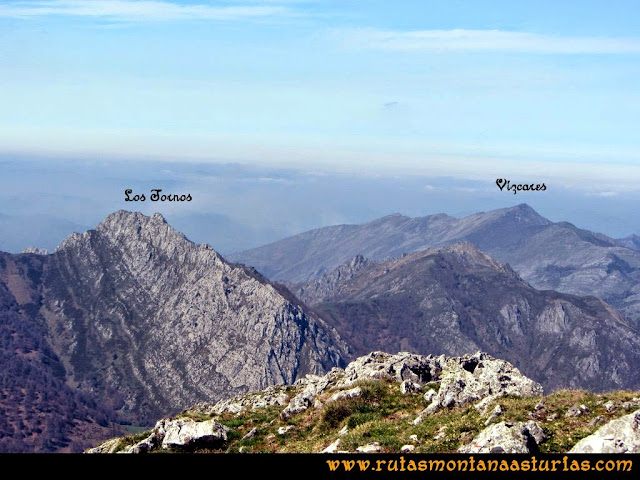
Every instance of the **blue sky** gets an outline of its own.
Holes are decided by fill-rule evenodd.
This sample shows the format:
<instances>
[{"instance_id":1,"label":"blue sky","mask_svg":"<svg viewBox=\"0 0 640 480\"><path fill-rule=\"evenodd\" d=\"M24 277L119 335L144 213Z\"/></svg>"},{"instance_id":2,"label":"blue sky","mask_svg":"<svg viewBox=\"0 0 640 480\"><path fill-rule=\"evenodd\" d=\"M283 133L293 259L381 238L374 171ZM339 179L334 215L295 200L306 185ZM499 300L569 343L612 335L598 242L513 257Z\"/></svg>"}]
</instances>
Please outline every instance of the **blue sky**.
<instances>
[{"instance_id":1,"label":"blue sky","mask_svg":"<svg viewBox=\"0 0 640 480\"><path fill-rule=\"evenodd\" d=\"M571 185L576 173L618 189L632 188L639 175L640 39L637 24L640 5L633 1L329 1L297 0L199 1L25 0L0 2L0 152L9 153L85 156L145 157L190 160L233 161L314 168L402 172L467 176L530 175L543 170Z\"/></svg>"},{"instance_id":2,"label":"blue sky","mask_svg":"<svg viewBox=\"0 0 640 480\"><path fill-rule=\"evenodd\" d=\"M91 227L116 208L133 208L122 199L124 188L176 188L198 192L199 201L188 205L140 205L147 214L153 207L195 226L204 214L244 236L244 243L224 237L228 250L337 222L356 223L394 212L417 215L443 212L458 215L526 202L554 221L565 220L615 236L640 233L636 212L640 169L640 2L634 1L528 1L228 0L224 1L0 0L0 160L5 188L0 193L0 214L32 217L35 231L43 215L62 219L69 224ZM547 183L548 191L511 196L496 188L495 178L508 178L514 183ZM180 164L218 179L220 165L243 165L229 186L180 172ZM292 205L287 191L310 197ZM100 166L92 176L91 164Z\"/></svg>"}]
</instances>

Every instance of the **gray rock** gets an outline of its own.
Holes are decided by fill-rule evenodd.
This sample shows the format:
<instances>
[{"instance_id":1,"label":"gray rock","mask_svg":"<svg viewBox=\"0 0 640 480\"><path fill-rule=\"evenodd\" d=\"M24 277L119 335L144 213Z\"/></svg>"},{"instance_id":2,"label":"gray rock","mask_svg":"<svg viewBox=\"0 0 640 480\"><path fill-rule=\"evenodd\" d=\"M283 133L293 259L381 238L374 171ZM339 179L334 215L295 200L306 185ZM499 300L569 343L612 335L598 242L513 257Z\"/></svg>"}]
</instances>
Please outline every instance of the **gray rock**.
<instances>
[{"instance_id":1,"label":"gray rock","mask_svg":"<svg viewBox=\"0 0 640 480\"><path fill-rule=\"evenodd\" d=\"M400 387L401 394L405 395L422 392L422 387L421 385L410 380L405 380L401 382Z\"/></svg>"},{"instance_id":2,"label":"gray rock","mask_svg":"<svg viewBox=\"0 0 640 480\"><path fill-rule=\"evenodd\" d=\"M316 397L322 393L331 385L335 382L336 371L333 370L324 376L308 375L299 381L297 385L304 385L302 391L292 398L289 403L281 413L282 418L287 419L293 415L303 412L313 405Z\"/></svg>"},{"instance_id":3,"label":"gray rock","mask_svg":"<svg viewBox=\"0 0 640 480\"><path fill-rule=\"evenodd\" d=\"M531 421L526 423L520 422L516 423L506 422L502 422L492 425L484 430L469 444L457 449L461 453L530 453L538 451L538 446L546 437L542 429L537 423Z\"/></svg>"},{"instance_id":4,"label":"gray rock","mask_svg":"<svg viewBox=\"0 0 640 480\"><path fill-rule=\"evenodd\" d=\"M263 408L270 406L282 406L287 404L290 399L285 387L281 386L270 386L261 391L244 395L240 395L227 399L221 400L213 405L206 403L197 404L192 410L196 412L211 415L219 415L226 412L233 413Z\"/></svg>"},{"instance_id":5,"label":"gray rock","mask_svg":"<svg viewBox=\"0 0 640 480\"><path fill-rule=\"evenodd\" d=\"M405 352L401 352L394 355L388 353L376 351L352 361L345 369L343 378L338 382L338 386L345 387L352 385L359 380L367 378L387 379L399 382L407 380L420 384L429 382L438 375L440 368L440 360L445 356L437 357L418 355Z\"/></svg>"},{"instance_id":6,"label":"gray rock","mask_svg":"<svg viewBox=\"0 0 640 480\"><path fill-rule=\"evenodd\" d=\"M424 413L431 414L442 408L450 408L464 405L484 400L483 407L495 399L505 395L526 396L535 396L544 394L541 385L521 374L518 369L506 361L498 360L483 352L475 353L477 354L447 359L442 369L440 389Z\"/></svg>"},{"instance_id":7,"label":"gray rock","mask_svg":"<svg viewBox=\"0 0 640 480\"><path fill-rule=\"evenodd\" d=\"M256 436L257 432L257 428L255 427L242 437L242 441L250 439Z\"/></svg>"},{"instance_id":8,"label":"gray rock","mask_svg":"<svg viewBox=\"0 0 640 480\"><path fill-rule=\"evenodd\" d=\"M403 453L410 453L414 451L415 451L415 445L403 445L400 450Z\"/></svg>"},{"instance_id":9,"label":"gray rock","mask_svg":"<svg viewBox=\"0 0 640 480\"><path fill-rule=\"evenodd\" d=\"M577 417L582 415L583 414L582 410L579 407L575 406L571 406L565 414L565 417Z\"/></svg>"},{"instance_id":10,"label":"gray rock","mask_svg":"<svg viewBox=\"0 0 640 480\"><path fill-rule=\"evenodd\" d=\"M335 401L343 399L349 399L358 397L362 395L362 388L357 387L350 389L341 391L336 393L331 397L330 401Z\"/></svg>"},{"instance_id":11,"label":"gray rock","mask_svg":"<svg viewBox=\"0 0 640 480\"><path fill-rule=\"evenodd\" d=\"M227 441L227 433L231 430L214 419L201 422L197 422L189 418L179 418L174 420L162 420L158 422L155 429L158 435L162 437L161 446L162 449L170 449L183 450L201 447L219 446Z\"/></svg>"},{"instance_id":12,"label":"gray rock","mask_svg":"<svg viewBox=\"0 0 640 480\"><path fill-rule=\"evenodd\" d=\"M290 425L288 426L283 426L278 428L277 433L282 436L286 434L295 427L292 426Z\"/></svg>"},{"instance_id":13,"label":"gray rock","mask_svg":"<svg viewBox=\"0 0 640 480\"><path fill-rule=\"evenodd\" d=\"M320 452L323 453L335 453L339 450L338 449L341 444L341 439L337 438L339 439L336 440Z\"/></svg>"},{"instance_id":14,"label":"gray rock","mask_svg":"<svg viewBox=\"0 0 640 480\"><path fill-rule=\"evenodd\" d=\"M503 411L500 405L496 405L496 406L489 417L487 419L483 425L487 426L491 423L497 418L503 414Z\"/></svg>"},{"instance_id":15,"label":"gray rock","mask_svg":"<svg viewBox=\"0 0 640 480\"><path fill-rule=\"evenodd\" d=\"M601 427L593 434L579 441L568 453L640 453L640 410L632 413L611 421Z\"/></svg>"},{"instance_id":16,"label":"gray rock","mask_svg":"<svg viewBox=\"0 0 640 480\"><path fill-rule=\"evenodd\" d=\"M434 398L437 394L437 393L434 389L430 389L423 395L424 399L427 404L430 404Z\"/></svg>"},{"instance_id":17,"label":"gray rock","mask_svg":"<svg viewBox=\"0 0 640 480\"><path fill-rule=\"evenodd\" d=\"M119 446L121 442L121 438L113 438L115 439L110 439L104 442L98 446L93 448L88 449L85 453L94 454L114 453Z\"/></svg>"},{"instance_id":18,"label":"gray rock","mask_svg":"<svg viewBox=\"0 0 640 480\"><path fill-rule=\"evenodd\" d=\"M377 442L373 442L373 443L362 446L360 446L356 448L356 452L363 453L378 453L382 451L382 449L379 443Z\"/></svg>"}]
</instances>

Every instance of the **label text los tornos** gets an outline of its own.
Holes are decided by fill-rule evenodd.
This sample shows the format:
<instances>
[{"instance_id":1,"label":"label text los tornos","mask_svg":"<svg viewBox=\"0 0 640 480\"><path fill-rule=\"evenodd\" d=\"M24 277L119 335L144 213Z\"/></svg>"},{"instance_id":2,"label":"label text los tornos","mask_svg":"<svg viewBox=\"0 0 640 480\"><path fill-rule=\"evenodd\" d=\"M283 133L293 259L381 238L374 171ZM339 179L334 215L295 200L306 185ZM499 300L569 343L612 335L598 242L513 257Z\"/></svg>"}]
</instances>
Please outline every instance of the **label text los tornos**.
<instances>
[{"instance_id":1,"label":"label text los tornos","mask_svg":"<svg viewBox=\"0 0 640 480\"><path fill-rule=\"evenodd\" d=\"M151 191L150 200L155 202L156 201L191 201L192 199L190 194L183 195L173 194L161 194L162 189L152 189ZM125 189L125 201L146 201L146 197L145 194L137 194L133 195L132 189Z\"/></svg>"}]
</instances>

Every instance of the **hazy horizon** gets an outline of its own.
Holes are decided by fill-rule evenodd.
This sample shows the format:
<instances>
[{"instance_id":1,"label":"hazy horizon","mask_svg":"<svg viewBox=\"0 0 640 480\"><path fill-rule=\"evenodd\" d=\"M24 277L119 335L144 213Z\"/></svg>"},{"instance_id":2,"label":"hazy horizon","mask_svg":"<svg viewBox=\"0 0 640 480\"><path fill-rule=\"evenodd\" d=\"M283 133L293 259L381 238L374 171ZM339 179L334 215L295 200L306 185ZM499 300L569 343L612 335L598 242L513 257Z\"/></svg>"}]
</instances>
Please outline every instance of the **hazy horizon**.
<instances>
[{"instance_id":1,"label":"hazy horizon","mask_svg":"<svg viewBox=\"0 0 640 480\"><path fill-rule=\"evenodd\" d=\"M306 230L337 223L358 223L396 212L412 216L442 213L459 216L527 202L545 217L620 238L640 231L637 211L640 174L640 33L637 22L640 6L636 1L457 1L246 0L6 0L0 6L0 158L3 187L0 193L0 248L18 250L32 243L56 244L68 229L92 228L110 212L120 208L159 211L195 241L207 241L225 253L255 246ZM194 200L185 204L125 203L126 189L192 190ZM495 186L498 177L520 184L546 184L546 191L510 193Z\"/></svg>"},{"instance_id":2,"label":"hazy horizon","mask_svg":"<svg viewBox=\"0 0 640 480\"><path fill-rule=\"evenodd\" d=\"M49 159L10 159L0 157L0 166L4 174L5 186L0 192L0 250L16 253L29 246L52 249L72 231L81 232L93 228L112 212L121 209L151 214L161 212L170 224L196 243L208 243L224 254L254 247L315 228L344 223L361 223L394 213L415 217L443 213L459 218L470 214L527 203L541 215L553 221L568 221L579 227L619 238L640 232L640 219L634 212L640 201L640 192L626 192L610 195L560 185L550 180L545 191L519 192L515 194L499 189L493 178L481 181L442 176L407 175L401 176L365 175L257 167L252 165L144 161L68 160L51 163ZM164 194L192 194L191 202L151 202L151 189L161 188ZM131 199L136 194L146 194L145 202L126 202L125 189L132 189Z\"/></svg>"}]
</instances>

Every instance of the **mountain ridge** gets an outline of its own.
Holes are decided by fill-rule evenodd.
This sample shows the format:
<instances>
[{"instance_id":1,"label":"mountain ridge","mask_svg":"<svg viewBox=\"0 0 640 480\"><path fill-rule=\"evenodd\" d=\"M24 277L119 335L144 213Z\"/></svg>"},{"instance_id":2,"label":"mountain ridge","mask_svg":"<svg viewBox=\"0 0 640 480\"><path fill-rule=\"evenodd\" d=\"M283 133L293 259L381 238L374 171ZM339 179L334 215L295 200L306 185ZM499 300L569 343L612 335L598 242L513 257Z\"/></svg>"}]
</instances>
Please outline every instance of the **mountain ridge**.
<instances>
[{"instance_id":1,"label":"mountain ridge","mask_svg":"<svg viewBox=\"0 0 640 480\"><path fill-rule=\"evenodd\" d=\"M60 359L69 385L113 405L122 421L147 424L187 403L244 392L278 383L290 383L305 373L321 373L344 362L347 347L332 329L281 286L272 284L253 269L228 262L207 244L196 245L171 227L159 213L151 217L122 210L110 215L94 229L69 235L52 254L2 254L0 277L18 301L20 308L31 313L47 330L46 341Z\"/></svg>"},{"instance_id":2,"label":"mountain ridge","mask_svg":"<svg viewBox=\"0 0 640 480\"><path fill-rule=\"evenodd\" d=\"M578 228L568 222L553 222L541 216L525 203L516 206L475 214L459 219L440 214L414 218L394 215L358 225L326 227L283 239L277 242L229 256L232 260L252 265L268 277L278 281L298 283L315 279L345 263L358 254L375 261L399 257L404 254L467 240L502 263L507 263L535 288L556 290L565 293L584 296L590 295L604 299L640 326L640 251L624 247L617 241L602 234Z\"/></svg>"},{"instance_id":3,"label":"mountain ridge","mask_svg":"<svg viewBox=\"0 0 640 480\"><path fill-rule=\"evenodd\" d=\"M445 247L428 249L376 263L359 257L316 280L291 286L294 293L317 310L321 311L359 355L375 350L456 355L481 350L508 361L522 369L524 373L549 389L566 388L586 388L593 391L621 388L638 388L640 377L636 372L640 365L640 335L637 327L609 305L595 297L584 297L534 289L508 265L497 261L467 241Z\"/></svg>"}]
</instances>

